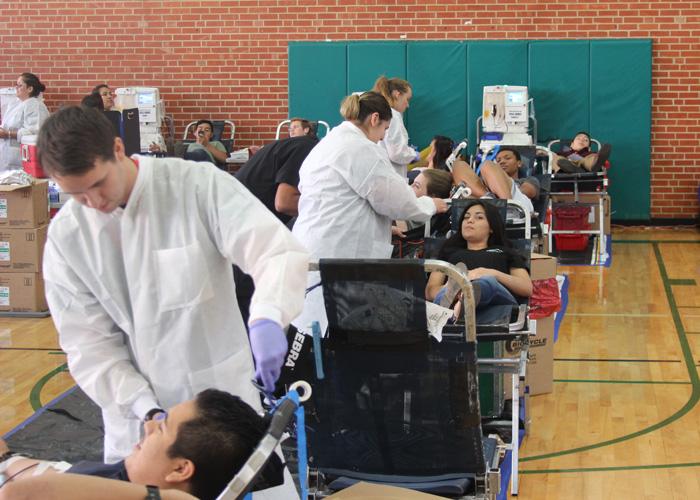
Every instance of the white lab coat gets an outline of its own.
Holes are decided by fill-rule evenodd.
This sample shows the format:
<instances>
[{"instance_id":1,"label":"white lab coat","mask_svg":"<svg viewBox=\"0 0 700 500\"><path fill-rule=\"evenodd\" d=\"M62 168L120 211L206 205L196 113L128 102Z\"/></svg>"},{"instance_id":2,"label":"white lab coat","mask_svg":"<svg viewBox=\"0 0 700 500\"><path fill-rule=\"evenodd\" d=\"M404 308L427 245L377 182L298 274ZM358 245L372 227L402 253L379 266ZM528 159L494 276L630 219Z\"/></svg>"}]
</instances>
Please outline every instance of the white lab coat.
<instances>
[{"instance_id":1,"label":"white lab coat","mask_svg":"<svg viewBox=\"0 0 700 500\"><path fill-rule=\"evenodd\" d=\"M434 202L428 197L417 198L404 179L393 170L380 146L370 141L362 131L351 122L347 121L331 130L308 155L300 170L299 188L301 195L299 202L299 214L292 233L311 253L314 258L358 258L367 259L391 257L391 224L394 219L426 221L436 212ZM306 332L310 321L319 320L323 331L327 323L320 286L307 295L302 315L292 322L298 328ZM319 282L318 273L309 273L308 287Z\"/></svg>"},{"instance_id":2,"label":"white lab coat","mask_svg":"<svg viewBox=\"0 0 700 500\"><path fill-rule=\"evenodd\" d=\"M251 303L251 319L268 318L286 326L301 309L309 255L290 233L238 180L208 164L139 156L139 172L127 205L108 215L70 200L52 221L44 256L44 270L47 298L63 350L67 353L70 372L82 389L102 408L105 427L105 461L112 462L127 456L140 438L140 421L151 407L166 408L193 397L197 392L211 387L233 392L259 411L259 397L250 381L254 377L253 362L246 332L236 301L231 263L235 263L254 278L257 287Z\"/></svg>"},{"instance_id":3,"label":"white lab coat","mask_svg":"<svg viewBox=\"0 0 700 500\"><path fill-rule=\"evenodd\" d=\"M49 116L49 111L41 100L35 97L31 97L23 101L18 101L10 105L3 116L0 126L5 130L17 130L17 138L7 139L0 139L0 172L7 170L22 169L20 150L20 142L23 135L34 135L38 134L39 128Z\"/></svg>"},{"instance_id":4,"label":"white lab coat","mask_svg":"<svg viewBox=\"0 0 700 500\"><path fill-rule=\"evenodd\" d=\"M403 114L392 108L392 118L388 129L383 140L379 143L386 151L392 166L404 179L407 177L407 167L415 158L417 154L415 150L409 146L409 137L403 121Z\"/></svg>"}]
</instances>

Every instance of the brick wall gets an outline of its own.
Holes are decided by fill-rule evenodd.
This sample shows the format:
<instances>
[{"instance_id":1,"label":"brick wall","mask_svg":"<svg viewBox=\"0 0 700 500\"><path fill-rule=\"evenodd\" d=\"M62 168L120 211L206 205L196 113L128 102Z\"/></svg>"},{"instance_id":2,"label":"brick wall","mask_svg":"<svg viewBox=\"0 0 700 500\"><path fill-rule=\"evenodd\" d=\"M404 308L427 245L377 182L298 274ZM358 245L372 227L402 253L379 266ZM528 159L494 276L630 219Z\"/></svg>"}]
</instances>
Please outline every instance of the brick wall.
<instances>
[{"instance_id":1,"label":"brick wall","mask_svg":"<svg viewBox=\"0 0 700 500\"><path fill-rule=\"evenodd\" d=\"M314 40L417 39L539 39L652 37L653 45L652 180L652 217L694 217L699 212L696 192L700 179L700 168L695 165L700 127L700 3L655 0L638 2L537 0L400 0L170 1L37 1L0 3L0 86L10 86L19 73L32 70L47 84L46 101L52 111L63 103L76 103L95 83L108 82L112 87L139 84L160 87L169 114L174 114L180 135L183 124L201 116L233 118L237 125L238 145L258 144L273 138L276 123L287 117L287 42L291 40Z\"/></svg>"}]
</instances>

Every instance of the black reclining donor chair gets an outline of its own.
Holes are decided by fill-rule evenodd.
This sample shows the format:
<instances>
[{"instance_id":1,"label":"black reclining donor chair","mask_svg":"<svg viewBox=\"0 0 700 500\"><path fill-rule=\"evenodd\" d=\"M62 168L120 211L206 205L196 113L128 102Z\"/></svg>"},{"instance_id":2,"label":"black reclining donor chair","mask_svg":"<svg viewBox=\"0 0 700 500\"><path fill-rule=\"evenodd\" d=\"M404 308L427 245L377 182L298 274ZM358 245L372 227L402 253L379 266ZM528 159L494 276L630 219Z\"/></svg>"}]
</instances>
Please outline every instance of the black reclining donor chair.
<instances>
[{"instance_id":1,"label":"black reclining donor chair","mask_svg":"<svg viewBox=\"0 0 700 500\"><path fill-rule=\"evenodd\" d=\"M309 380L313 388L312 398L305 404L310 471L310 492L314 498L321 498L360 481L374 482L409 488L452 498L474 497L495 498L500 488L499 455L495 439L484 437L481 426L473 297L470 283L455 267L440 261L402 260L323 260L319 263L329 324L327 337L323 339L321 356L325 378ZM443 334L441 342L428 334L424 296L425 272L437 270L455 278L462 287L468 313L466 323L459 332Z\"/></svg>"}]
</instances>

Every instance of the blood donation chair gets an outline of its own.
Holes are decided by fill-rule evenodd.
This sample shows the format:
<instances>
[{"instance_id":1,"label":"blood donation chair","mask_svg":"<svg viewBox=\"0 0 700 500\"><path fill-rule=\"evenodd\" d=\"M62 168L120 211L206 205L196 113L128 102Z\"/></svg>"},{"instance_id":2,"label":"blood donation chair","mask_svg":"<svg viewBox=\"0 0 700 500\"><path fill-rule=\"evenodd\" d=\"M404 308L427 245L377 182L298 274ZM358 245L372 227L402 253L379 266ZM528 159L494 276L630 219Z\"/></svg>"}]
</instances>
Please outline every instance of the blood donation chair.
<instances>
[{"instance_id":1,"label":"blood donation chair","mask_svg":"<svg viewBox=\"0 0 700 500\"><path fill-rule=\"evenodd\" d=\"M511 396L521 392L520 388L524 383L526 374L529 344L529 338L536 333L528 318L529 302L527 298L517 297L518 305L491 306L487 313L482 312L475 318L476 326L476 337L478 341L479 395L481 402L482 426L490 432L498 434L507 444L507 448L511 453L511 493L517 494L519 481L518 474L518 439L521 426L527 434L529 425L528 408L528 392L524 391L522 412L524 416L521 422L520 398ZM530 266L532 241L524 236L529 232L529 219L525 219L524 234L520 236L509 235L510 242L522 256L528 270ZM453 231L459 230L459 222L465 209L474 200L468 199L452 200L451 209ZM507 217L509 209L520 206L512 200L489 199L484 201L497 208L502 219L508 228ZM453 333L463 328L459 320L456 325L446 325L445 331ZM520 207L524 214L525 208Z\"/></svg>"},{"instance_id":2,"label":"blood donation chair","mask_svg":"<svg viewBox=\"0 0 700 500\"><path fill-rule=\"evenodd\" d=\"M586 247L589 235L595 235L599 237L598 248L598 254L604 262L607 251L605 228L605 204L608 197L608 170L611 164L607 160L601 169L596 172L565 173L561 171L551 174L551 200L550 204L551 218L551 226L548 237L550 250L554 248L553 239L556 241L558 250L581 249ZM556 153L563 145L570 144L571 140L565 139L556 139L548 143L547 148L551 153ZM587 220L587 214L592 209L598 212L597 216L598 226L593 228L589 227ZM601 149L601 142L591 137L591 151L596 152ZM563 219L573 214L573 224ZM580 196L585 194L587 199L584 201ZM576 217L578 211L582 217Z\"/></svg>"},{"instance_id":3,"label":"blood donation chair","mask_svg":"<svg viewBox=\"0 0 700 500\"><path fill-rule=\"evenodd\" d=\"M498 494L500 479L498 441L484 435L481 423L473 292L468 280L453 266L438 260L369 260L321 260L319 265L328 321L328 334L315 354L322 365L323 378L314 377L309 381L313 388L312 398L305 404L310 472L310 497L322 498L361 481L394 485L452 498L494 498ZM432 309L424 300L425 272L441 271L459 282L468 312L464 326L451 333L430 335L425 312Z\"/></svg>"}]
</instances>

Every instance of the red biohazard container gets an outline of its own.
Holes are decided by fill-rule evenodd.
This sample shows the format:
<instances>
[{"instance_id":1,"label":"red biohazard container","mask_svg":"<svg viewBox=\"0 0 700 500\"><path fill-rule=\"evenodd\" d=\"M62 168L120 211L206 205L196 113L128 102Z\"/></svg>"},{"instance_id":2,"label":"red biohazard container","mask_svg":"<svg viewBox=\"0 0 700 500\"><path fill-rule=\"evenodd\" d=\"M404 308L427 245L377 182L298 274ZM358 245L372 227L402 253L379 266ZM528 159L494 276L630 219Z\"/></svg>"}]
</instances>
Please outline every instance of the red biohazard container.
<instances>
[{"instance_id":1,"label":"red biohazard container","mask_svg":"<svg viewBox=\"0 0 700 500\"><path fill-rule=\"evenodd\" d=\"M37 178L43 178L47 177L40 165L37 158L37 151L36 147L37 137L36 135L28 135L22 137L20 147L22 165L25 172Z\"/></svg>"},{"instance_id":2,"label":"red biohazard container","mask_svg":"<svg viewBox=\"0 0 700 500\"><path fill-rule=\"evenodd\" d=\"M590 230L590 225L588 219L591 207L573 204L574 205L563 205L554 209L554 230ZM562 251L580 251L585 250L588 244L589 234L555 234L556 248Z\"/></svg>"}]
</instances>

